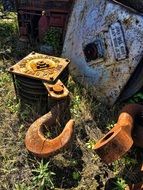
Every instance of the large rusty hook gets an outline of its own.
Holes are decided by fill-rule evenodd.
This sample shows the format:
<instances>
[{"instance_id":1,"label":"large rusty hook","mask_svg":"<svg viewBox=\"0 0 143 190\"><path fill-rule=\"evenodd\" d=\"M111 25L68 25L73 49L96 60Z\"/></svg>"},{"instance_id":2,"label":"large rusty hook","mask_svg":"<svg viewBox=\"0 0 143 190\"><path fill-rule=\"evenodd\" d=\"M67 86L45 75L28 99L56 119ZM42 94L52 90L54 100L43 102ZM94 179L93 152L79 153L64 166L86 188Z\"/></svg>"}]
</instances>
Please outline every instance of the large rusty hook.
<instances>
[{"instance_id":1,"label":"large rusty hook","mask_svg":"<svg viewBox=\"0 0 143 190\"><path fill-rule=\"evenodd\" d=\"M130 104L128 105L127 105L122 109L117 122L111 130L102 138L95 144L94 148L97 153L105 163L110 163L118 159L123 155L130 149L133 144L132 131L134 125L134 121L136 117L141 115L142 112L143 114L143 107L142 105L134 104Z\"/></svg>"},{"instance_id":2,"label":"large rusty hook","mask_svg":"<svg viewBox=\"0 0 143 190\"><path fill-rule=\"evenodd\" d=\"M74 125L74 120L72 120L72 119L68 121L65 127L60 135L53 139L46 139L43 134L42 131L42 129L43 125L47 123L49 126L55 124L59 115L59 110L62 109L60 104L58 107L57 105L53 107L50 112L49 112L38 119L31 125L26 134L25 141L26 148L31 152L38 156L39 157L47 157L52 154L58 151L67 145L68 143L71 139L73 133Z\"/></svg>"}]
</instances>

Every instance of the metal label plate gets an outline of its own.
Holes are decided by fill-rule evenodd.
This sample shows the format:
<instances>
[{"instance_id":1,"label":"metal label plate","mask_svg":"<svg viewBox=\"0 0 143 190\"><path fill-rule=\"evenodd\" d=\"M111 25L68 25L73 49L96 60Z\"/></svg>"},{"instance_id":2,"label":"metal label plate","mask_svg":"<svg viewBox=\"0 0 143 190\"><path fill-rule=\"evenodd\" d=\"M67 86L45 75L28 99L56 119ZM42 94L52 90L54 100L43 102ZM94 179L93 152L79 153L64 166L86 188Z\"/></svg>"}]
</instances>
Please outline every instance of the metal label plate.
<instances>
[{"instance_id":1,"label":"metal label plate","mask_svg":"<svg viewBox=\"0 0 143 190\"><path fill-rule=\"evenodd\" d=\"M123 33L121 25L119 22L115 22L117 23L112 24L109 29L111 39L113 47L116 60L119 61L127 58L127 51L126 47Z\"/></svg>"}]
</instances>

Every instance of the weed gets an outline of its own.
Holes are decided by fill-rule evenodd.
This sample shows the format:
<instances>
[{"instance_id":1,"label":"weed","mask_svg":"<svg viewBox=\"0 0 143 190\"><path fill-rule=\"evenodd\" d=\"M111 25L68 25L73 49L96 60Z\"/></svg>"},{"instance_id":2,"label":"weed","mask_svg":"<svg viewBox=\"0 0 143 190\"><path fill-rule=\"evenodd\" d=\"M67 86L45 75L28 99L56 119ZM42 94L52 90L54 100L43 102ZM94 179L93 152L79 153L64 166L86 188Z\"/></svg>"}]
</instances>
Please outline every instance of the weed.
<instances>
[{"instance_id":1,"label":"weed","mask_svg":"<svg viewBox=\"0 0 143 190\"><path fill-rule=\"evenodd\" d=\"M14 190L31 190L31 188L26 186L26 184L24 183L20 184L15 184Z\"/></svg>"},{"instance_id":2,"label":"weed","mask_svg":"<svg viewBox=\"0 0 143 190\"><path fill-rule=\"evenodd\" d=\"M11 113L18 113L20 106L19 101L17 104L16 98L12 96L12 92L9 92L7 95L7 101L5 103L6 107L8 108Z\"/></svg>"},{"instance_id":3,"label":"weed","mask_svg":"<svg viewBox=\"0 0 143 190\"><path fill-rule=\"evenodd\" d=\"M110 130L114 127L115 121L111 121L111 123L106 125L108 126L106 127L109 131Z\"/></svg>"},{"instance_id":4,"label":"weed","mask_svg":"<svg viewBox=\"0 0 143 190\"><path fill-rule=\"evenodd\" d=\"M129 168L133 168L137 163L138 162L134 159L126 155L127 156L125 156L119 160L115 161L113 164L113 171L114 175L118 175L120 171L121 172L124 168L126 166L129 170Z\"/></svg>"},{"instance_id":5,"label":"weed","mask_svg":"<svg viewBox=\"0 0 143 190\"><path fill-rule=\"evenodd\" d=\"M72 175L73 179L76 180L80 180L81 176L79 172L77 170L76 172L74 171Z\"/></svg>"},{"instance_id":6,"label":"weed","mask_svg":"<svg viewBox=\"0 0 143 190\"><path fill-rule=\"evenodd\" d=\"M17 33L17 17L15 13L7 13L6 17L5 19L1 19L0 22L0 48L4 49L8 49L6 48L10 45L13 45L9 43L14 39L14 37Z\"/></svg>"},{"instance_id":7,"label":"weed","mask_svg":"<svg viewBox=\"0 0 143 190\"><path fill-rule=\"evenodd\" d=\"M21 121L25 122L28 121L33 121L33 119L39 116L35 109L35 106L31 106L27 104L25 104L23 105L20 101L20 105L21 109L20 111L21 111L19 114Z\"/></svg>"},{"instance_id":8,"label":"weed","mask_svg":"<svg viewBox=\"0 0 143 190\"><path fill-rule=\"evenodd\" d=\"M11 79L9 75L5 72L1 71L0 84L0 88L3 88L6 84L11 82Z\"/></svg>"},{"instance_id":9,"label":"weed","mask_svg":"<svg viewBox=\"0 0 143 190\"><path fill-rule=\"evenodd\" d=\"M137 92L139 93L136 93L133 97L128 100L128 103L135 103L142 102L143 100L143 93L141 92Z\"/></svg>"},{"instance_id":10,"label":"weed","mask_svg":"<svg viewBox=\"0 0 143 190\"><path fill-rule=\"evenodd\" d=\"M124 189L128 186L127 185L124 179L120 178L117 178L116 182L114 182L114 183L116 187L113 188L113 190L126 190Z\"/></svg>"},{"instance_id":11,"label":"weed","mask_svg":"<svg viewBox=\"0 0 143 190\"><path fill-rule=\"evenodd\" d=\"M45 43L53 47L54 51L56 54L60 54L61 46L60 41L61 43L61 37L62 37L60 28L51 27L50 29L49 27L49 29L45 35L45 37L43 41Z\"/></svg>"},{"instance_id":12,"label":"weed","mask_svg":"<svg viewBox=\"0 0 143 190\"><path fill-rule=\"evenodd\" d=\"M33 178L33 181L35 185L36 188L38 185L39 189L40 190L44 190L46 188L54 189L53 178L53 176L56 174L52 172L49 170L49 163L48 161L45 165L42 159L40 163L39 161L39 164L37 168L32 170L33 173L34 171L35 175Z\"/></svg>"},{"instance_id":13,"label":"weed","mask_svg":"<svg viewBox=\"0 0 143 190\"><path fill-rule=\"evenodd\" d=\"M79 95L76 95L74 98L73 102L72 100L72 105L70 106L72 106L71 110L71 114L72 114L76 117L80 117L80 111L81 99Z\"/></svg>"},{"instance_id":14,"label":"weed","mask_svg":"<svg viewBox=\"0 0 143 190\"><path fill-rule=\"evenodd\" d=\"M96 143L96 141L94 140L90 140L86 143L86 147L89 149L93 149Z\"/></svg>"}]
</instances>

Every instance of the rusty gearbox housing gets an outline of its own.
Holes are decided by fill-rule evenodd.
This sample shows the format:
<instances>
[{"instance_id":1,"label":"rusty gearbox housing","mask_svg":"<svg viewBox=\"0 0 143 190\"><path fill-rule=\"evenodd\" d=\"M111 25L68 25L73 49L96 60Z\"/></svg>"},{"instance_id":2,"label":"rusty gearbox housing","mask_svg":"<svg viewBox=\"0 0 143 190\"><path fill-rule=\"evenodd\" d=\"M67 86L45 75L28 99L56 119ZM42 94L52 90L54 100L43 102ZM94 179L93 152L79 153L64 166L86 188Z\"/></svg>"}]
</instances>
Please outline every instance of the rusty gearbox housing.
<instances>
[{"instance_id":1,"label":"rusty gearbox housing","mask_svg":"<svg viewBox=\"0 0 143 190\"><path fill-rule=\"evenodd\" d=\"M63 80L65 84L68 78L68 66L70 62L70 60L46 55L33 52L27 56L17 63L8 69L8 71L12 74L14 82L15 88L16 93L21 102L21 103L33 105L41 110L42 110L42 114L47 112L50 108L49 105L51 105L50 101L52 101L52 106L58 101L60 101L68 97L69 92L68 90L62 82Z\"/></svg>"}]
</instances>

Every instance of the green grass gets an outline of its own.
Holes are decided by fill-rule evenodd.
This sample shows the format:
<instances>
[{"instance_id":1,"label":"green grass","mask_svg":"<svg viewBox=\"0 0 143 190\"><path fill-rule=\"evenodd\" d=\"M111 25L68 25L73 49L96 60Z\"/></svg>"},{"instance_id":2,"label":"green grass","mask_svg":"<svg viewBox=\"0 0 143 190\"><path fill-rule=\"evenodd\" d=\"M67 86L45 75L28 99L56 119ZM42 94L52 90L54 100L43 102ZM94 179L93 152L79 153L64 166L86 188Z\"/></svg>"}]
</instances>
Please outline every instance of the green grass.
<instances>
[{"instance_id":1,"label":"green grass","mask_svg":"<svg viewBox=\"0 0 143 190\"><path fill-rule=\"evenodd\" d=\"M48 162L44 164L43 160L40 160L42 161L38 163L38 167L32 170L33 173L34 171L35 175L33 178L33 182L36 189L37 186L39 189L39 190L43 190L47 188L54 189L53 177L55 174L55 173L50 171L49 166L49 162Z\"/></svg>"},{"instance_id":2,"label":"green grass","mask_svg":"<svg viewBox=\"0 0 143 190\"><path fill-rule=\"evenodd\" d=\"M116 187L112 189L115 190L125 190L125 189L127 186L126 182L121 178L117 178L117 181L114 183Z\"/></svg>"}]
</instances>

